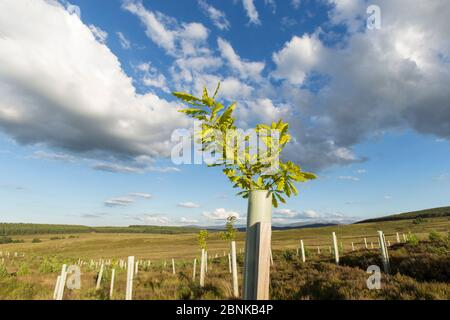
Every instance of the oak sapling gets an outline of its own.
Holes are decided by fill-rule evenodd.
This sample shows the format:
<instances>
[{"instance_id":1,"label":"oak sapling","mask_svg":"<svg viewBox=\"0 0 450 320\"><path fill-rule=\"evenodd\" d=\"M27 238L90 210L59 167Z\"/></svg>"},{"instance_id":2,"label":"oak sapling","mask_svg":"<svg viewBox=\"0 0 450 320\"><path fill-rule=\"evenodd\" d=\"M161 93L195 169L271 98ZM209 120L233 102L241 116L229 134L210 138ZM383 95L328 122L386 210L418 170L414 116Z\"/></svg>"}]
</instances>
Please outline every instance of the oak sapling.
<instances>
[{"instance_id":1,"label":"oak sapling","mask_svg":"<svg viewBox=\"0 0 450 320\"><path fill-rule=\"evenodd\" d=\"M227 107L215 100L220 88L220 81L214 94L211 98L205 86L202 98L186 93L173 91L173 95L189 105L189 108L178 110L191 118L202 122L201 130L194 133L194 138L199 142L203 151L213 151L219 154L214 163L207 166L220 166L224 167L223 171L234 187L243 190L237 194L247 199L251 190L263 190L273 194L272 203L274 207L278 207L279 202L286 203L285 197L290 197L299 193L294 183L317 179L314 174L302 171L299 166L290 161L284 162L279 159L282 151L291 140L289 132L289 124L280 120L269 125L263 124L257 124L255 130L265 147L260 149L258 153L254 154L248 143L251 139L251 133L237 130L234 124L236 120L233 115L238 103L234 102ZM273 171L273 164L276 160L279 165L277 170ZM277 139L271 136L272 132L277 132Z\"/></svg>"},{"instance_id":2,"label":"oak sapling","mask_svg":"<svg viewBox=\"0 0 450 320\"><path fill-rule=\"evenodd\" d=\"M278 208L279 202L286 203L286 198L299 194L294 182L304 182L317 178L314 174L302 171L299 166L290 161L284 161L279 158L285 146L292 140L289 131L289 124L281 120L268 124L257 124L254 130L245 131L236 129L233 113L237 106L236 101L227 106L215 100L220 88L220 81L212 97L205 86L202 97L197 97L188 93L174 92L173 95L189 105L189 108L178 110L194 120L201 121L201 126L199 130L195 130L194 137L197 144L201 146L199 151L214 154L213 161L207 166L221 166L223 172L235 188L240 188L238 195L248 200L244 277L244 299L250 300L259 299L269 299L269 290L272 206Z\"/></svg>"},{"instance_id":3,"label":"oak sapling","mask_svg":"<svg viewBox=\"0 0 450 320\"><path fill-rule=\"evenodd\" d=\"M232 215L227 218L227 221L225 227L225 231L221 233L221 238L224 240L230 241L230 242L235 240L236 232L236 228L235 230L234 225L237 219L236 217Z\"/></svg>"}]
</instances>

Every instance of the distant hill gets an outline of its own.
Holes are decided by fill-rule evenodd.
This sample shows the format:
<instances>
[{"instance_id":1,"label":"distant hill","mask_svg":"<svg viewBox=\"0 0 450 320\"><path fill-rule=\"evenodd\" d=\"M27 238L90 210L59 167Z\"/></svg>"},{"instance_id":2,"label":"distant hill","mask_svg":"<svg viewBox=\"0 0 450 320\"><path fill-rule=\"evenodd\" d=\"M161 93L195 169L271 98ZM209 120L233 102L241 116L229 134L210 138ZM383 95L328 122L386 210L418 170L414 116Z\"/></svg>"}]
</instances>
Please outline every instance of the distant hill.
<instances>
[{"instance_id":1,"label":"distant hill","mask_svg":"<svg viewBox=\"0 0 450 320\"><path fill-rule=\"evenodd\" d=\"M387 221L404 220L420 218L430 218L450 216L450 207L441 207L439 208L435 208L422 210L397 214L376 218L364 220L362 221L356 222L357 224L361 223L365 223L380 222Z\"/></svg>"}]
</instances>

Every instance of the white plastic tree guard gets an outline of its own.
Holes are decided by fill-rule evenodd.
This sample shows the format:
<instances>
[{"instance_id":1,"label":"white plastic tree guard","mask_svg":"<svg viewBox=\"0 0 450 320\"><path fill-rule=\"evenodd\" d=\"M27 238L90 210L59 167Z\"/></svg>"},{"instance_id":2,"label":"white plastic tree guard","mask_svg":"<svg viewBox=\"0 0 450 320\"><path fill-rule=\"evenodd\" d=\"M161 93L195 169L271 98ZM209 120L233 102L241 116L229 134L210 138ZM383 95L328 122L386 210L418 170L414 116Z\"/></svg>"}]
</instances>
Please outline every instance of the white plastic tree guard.
<instances>
[{"instance_id":1,"label":"white plastic tree guard","mask_svg":"<svg viewBox=\"0 0 450 320\"><path fill-rule=\"evenodd\" d=\"M339 264L339 251L338 247L337 238L335 232L332 233L333 243L335 258L336 265L337 264Z\"/></svg>"},{"instance_id":2,"label":"white plastic tree guard","mask_svg":"<svg viewBox=\"0 0 450 320\"><path fill-rule=\"evenodd\" d=\"M134 269L134 262L135 258L134 256L130 256L128 257L127 270L127 278L126 291L126 295L125 299L128 300L132 300L133 283Z\"/></svg>"},{"instance_id":3,"label":"white plastic tree guard","mask_svg":"<svg viewBox=\"0 0 450 320\"><path fill-rule=\"evenodd\" d=\"M378 237L380 244L381 255L383 264L383 266L385 273L390 273L390 263L389 258L388 251L384 234L382 231L378 231Z\"/></svg>"},{"instance_id":4,"label":"white plastic tree guard","mask_svg":"<svg viewBox=\"0 0 450 320\"><path fill-rule=\"evenodd\" d=\"M254 190L249 193L248 207L246 237L243 295L244 300L269 300L269 295L270 270L271 242L271 229L272 207L272 194L264 190Z\"/></svg>"}]
</instances>

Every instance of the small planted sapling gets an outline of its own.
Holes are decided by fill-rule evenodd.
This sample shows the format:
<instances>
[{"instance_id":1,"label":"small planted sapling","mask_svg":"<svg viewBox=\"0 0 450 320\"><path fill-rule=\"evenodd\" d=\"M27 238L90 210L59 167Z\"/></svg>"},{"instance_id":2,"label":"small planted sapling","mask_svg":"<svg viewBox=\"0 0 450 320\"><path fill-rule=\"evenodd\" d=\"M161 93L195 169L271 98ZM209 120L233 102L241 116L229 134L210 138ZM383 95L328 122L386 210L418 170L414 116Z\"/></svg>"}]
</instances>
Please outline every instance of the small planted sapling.
<instances>
[{"instance_id":1,"label":"small planted sapling","mask_svg":"<svg viewBox=\"0 0 450 320\"><path fill-rule=\"evenodd\" d=\"M280 156L284 148L292 140L289 131L289 124L281 120L268 124L259 124L252 130L244 131L236 128L233 114L237 106L236 102L232 103L227 107L222 103L216 100L220 87L220 82L211 97L205 87L201 98L188 93L174 92L173 95L186 103L189 107L179 111L202 124L194 133L195 142L201 147L199 151L210 155L213 161L209 161L208 166L221 166L223 172L235 188L241 189L238 195L248 199L248 205L244 277L244 299L268 299L269 287L269 280L272 206L277 208L280 202L286 204L286 199L299 193L294 183L307 181L317 178L314 174L302 171L299 166L290 161L281 161Z\"/></svg>"},{"instance_id":2,"label":"small planted sapling","mask_svg":"<svg viewBox=\"0 0 450 320\"><path fill-rule=\"evenodd\" d=\"M221 234L221 238L225 240L230 241L230 253L228 256L231 261L229 261L233 282L233 297L239 297L238 280L237 268L236 249L236 244L235 240L236 234L236 230L234 227L237 218L232 215L227 218L227 221L225 227L225 231Z\"/></svg>"}]
</instances>

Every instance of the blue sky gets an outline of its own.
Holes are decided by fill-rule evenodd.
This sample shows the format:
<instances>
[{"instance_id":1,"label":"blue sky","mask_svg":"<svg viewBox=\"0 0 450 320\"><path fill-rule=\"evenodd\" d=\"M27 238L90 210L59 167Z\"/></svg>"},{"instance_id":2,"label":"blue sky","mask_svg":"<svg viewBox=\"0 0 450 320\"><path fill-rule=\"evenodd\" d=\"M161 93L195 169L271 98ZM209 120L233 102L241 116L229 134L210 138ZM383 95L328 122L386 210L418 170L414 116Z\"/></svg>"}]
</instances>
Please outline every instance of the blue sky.
<instances>
[{"instance_id":1,"label":"blue sky","mask_svg":"<svg viewBox=\"0 0 450 320\"><path fill-rule=\"evenodd\" d=\"M368 2L335 0L307 1L246 0L224 1L203 0L102 1L80 0L65 1L6 0L0 6L0 96L0 221L5 222L25 222L99 225L159 224L163 225L222 224L229 214L238 214L242 223L246 213L246 201L237 196L220 170L198 165L175 166L170 160L170 135L174 129L189 127L190 123L176 110L180 105L169 92L182 90L198 94L204 85L212 89L220 79L223 84L220 98L228 103L235 100L240 104L237 113L239 126L246 128L260 122L270 122L282 118L289 122L295 141L287 148L285 156L318 175L318 180L300 185L300 196L289 200L287 205L274 210L274 223L335 221L342 222L406 211L447 205L450 194L450 94L447 88L450 78L450 45L447 35L450 5L443 1L428 4L399 1L375 1L381 9L382 27L378 30L366 29Z\"/></svg>"}]
</instances>

